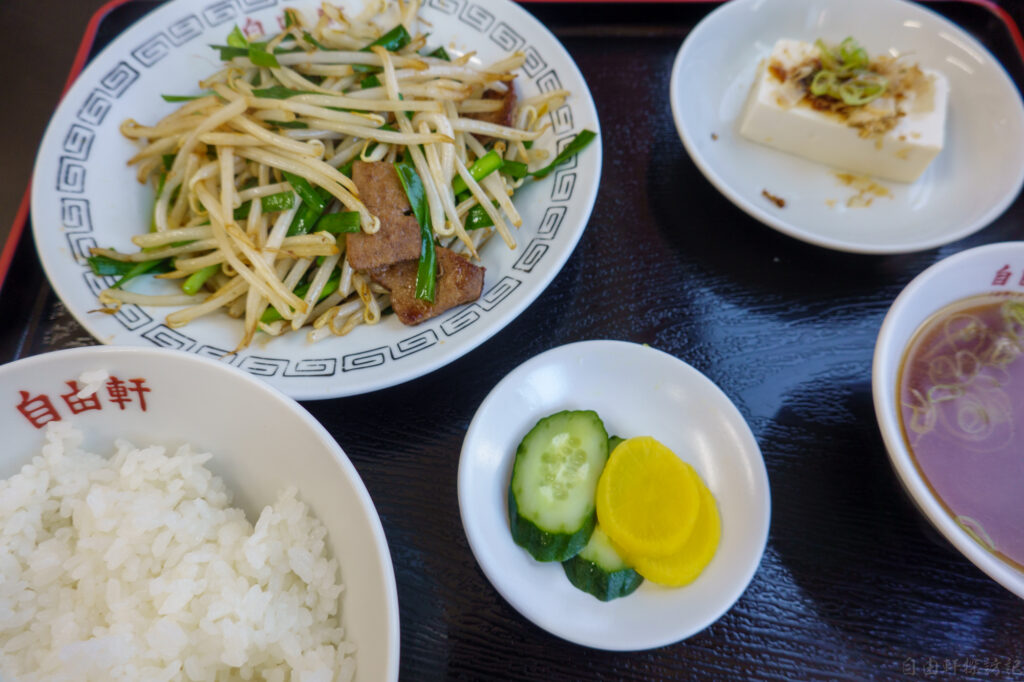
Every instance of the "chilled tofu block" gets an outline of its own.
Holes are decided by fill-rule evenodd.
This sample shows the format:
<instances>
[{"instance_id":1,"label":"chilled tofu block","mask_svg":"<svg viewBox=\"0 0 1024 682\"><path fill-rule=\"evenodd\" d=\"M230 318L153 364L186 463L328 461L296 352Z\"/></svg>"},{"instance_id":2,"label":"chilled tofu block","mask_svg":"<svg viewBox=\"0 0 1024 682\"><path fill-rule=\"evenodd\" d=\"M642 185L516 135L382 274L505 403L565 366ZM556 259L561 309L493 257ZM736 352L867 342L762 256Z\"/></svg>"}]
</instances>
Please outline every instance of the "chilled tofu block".
<instances>
[{"instance_id":1,"label":"chilled tofu block","mask_svg":"<svg viewBox=\"0 0 1024 682\"><path fill-rule=\"evenodd\" d=\"M884 57L880 68L893 70L886 91L871 102L857 106L847 106L838 101L812 95L809 86L815 64L820 70L819 49L813 44L784 38L776 43L769 58L762 62L742 114L739 128L741 135L753 141L824 164L852 172L900 182L914 182L943 148L949 86L946 77L938 72Z\"/></svg>"}]
</instances>

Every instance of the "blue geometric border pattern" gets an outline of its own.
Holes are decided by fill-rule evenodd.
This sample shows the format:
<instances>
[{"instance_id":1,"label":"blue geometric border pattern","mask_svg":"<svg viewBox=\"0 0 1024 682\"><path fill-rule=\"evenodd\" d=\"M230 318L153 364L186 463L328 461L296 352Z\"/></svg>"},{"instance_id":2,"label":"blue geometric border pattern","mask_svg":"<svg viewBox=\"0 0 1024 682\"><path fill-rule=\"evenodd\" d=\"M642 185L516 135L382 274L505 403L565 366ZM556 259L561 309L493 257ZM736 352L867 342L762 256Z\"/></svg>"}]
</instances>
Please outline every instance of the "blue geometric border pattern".
<instances>
[{"instance_id":1,"label":"blue geometric border pattern","mask_svg":"<svg viewBox=\"0 0 1024 682\"><path fill-rule=\"evenodd\" d=\"M100 86L106 90L116 98L120 97L139 77L139 72L125 61L120 61L113 69L100 79Z\"/></svg>"},{"instance_id":2,"label":"blue geometric border pattern","mask_svg":"<svg viewBox=\"0 0 1024 682\"><path fill-rule=\"evenodd\" d=\"M86 168L82 163L78 163L74 157L62 156L59 161L56 190L59 192L75 194L81 194L85 192Z\"/></svg>"},{"instance_id":3,"label":"blue geometric border pattern","mask_svg":"<svg viewBox=\"0 0 1024 682\"><path fill-rule=\"evenodd\" d=\"M171 53L171 44L169 38L162 32L151 37L131 51L132 56L144 67L149 68Z\"/></svg>"},{"instance_id":4,"label":"blue geometric border pattern","mask_svg":"<svg viewBox=\"0 0 1024 682\"><path fill-rule=\"evenodd\" d=\"M287 359L263 357L264 356L244 356L239 366L243 369L257 376L275 376L278 372L287 368L289 362Z\"/></svg>"},{"instance_id":5,"label":"blue geometric border pattern","mask_svg":"<svg viewBox=\"0 0 1024 682\"><path fill-rule=\"evenodd\" d=\"M515 51L521 48L525 44L526 40L504 22L499 22L494 30L490 35L491 40L502 48L509 52Z\"/></svg>"},{"instance_id":6,"label":"blue geometric border pattern","mask_svg":"<svg viewBox=\"0 0 1024 682\"><path fill-rule=\"evenodd\" d=\"M214 359L222 360L227 357L230 364L234 364L240 361L241 357L234 354L229 350L203 344L195 351L197 355Z\"/></svg>"},{"instance_id":7,"label":"blue geometric border pattern","mask_svg":"<svg viewBox=\"0 0 1024 682\"><path fill-rule=\"evenodd\" d=\"M124 326L128 329L142 329L153 321L151 317L140 307L136 305L122 305L115 314L115 318Z\"/></svg>"},{"instance_id":8,"label":"blue geometric border pattern","mask_svg":"<svg viewBox=\"0 0 1024 682\"><path fill-rule=\"evenodd\" d=\"M387 362L389 355L389 348L386 346L347 354L342 357L342 368L344 372L359 370L383 365Z\"/></svg>"},{"instance_id":9,"label":"blue geometric border pattern","mask_svg":"<svg viewBox=\"0 0 1024 682\"><path fill-rule=\"evenodd\" d=\"M436 332L432 329L427 329L404 339L398 342L391 350L391 357L396 360L401 358L433 346L438 343L438 338Z\"/></svg>"},{"instance_id":10,"label":"blue geometric border pattern","mask_svg":"<svg viewBox=\"0 0 1024 682\"><path fill-rule=\"evenodd\" d=\"M296 361L288 368L284 371L284 376L332 376L336 374L337 358L318 358L316 359L301 359Z\"/></svg>"},{"instance_id":11,"label":"blue geometric border pattern","mask_svg":"<svg viewBox=\"0 0 1024 682\"><path fill-rule=\"evenodd\" d=\"M61 199L61 224L64 230L68 232L79 231L92 232L92 224L88 200L83 198L68 198L66 197Z\"/></svg>"},{"instance_id":12,"label":"blue geometric border pattern","mask_svg":"<svg viewBox=\"0 0 1024 682\"><path fill-rule=\"evenodd\" d=\"M187 351L197 347L198 343L195 339L180 331L169 327L163 324L159 324L143 332L142 337L150 341L155 345L165 348Z\"/></svg>"},{"instance_id":13,"label":"blue geometric border pattern","mask_svg":"<svg viewBox=\"0 0 1024 682\"><path fill-rule=\"evenodd\" d=\"M510 271L489 287L477 301L454 310L391 344L331 357L293 359L241 353L204 344L181 330L171 328L135 305L124 305L113 317L126 330L135 332L152 345L189 351L228 362L262 377L323 377L382 366L437 346L443 337L451 337L473 327L484 316L512 297L525 284L520 275L529 276L546 256L567 213L566 205L575 191L577 170L575 157L555 171L548 202L534 237L522 247ZM251 13L278 6L284 0L211 0L195 10L183 13L142 41L96 81L77 105L75 120L64 133L54 187L60 207L60 227L75 258L83 265L85 285L96 295L112 281L94 276L83 259L96 244L90 200L82 196L86 191L90 159L99 127L103 125L116 102L145 76L145 72L180 47L202 36L209 29L246 21ZM506 53L521 52L525 55L520 74L542 93L562 88L558 73L531 42L508 23L495 16L486 3L467 0L425 0L423 9L457 19L459 25L481 34ZM547 114L560 151L572 138L575 125L572 105L567 103Z\"/></svg>"},{"instance_id":14,"label":"blue geometric border pattern","mask_svg":"<svg viewBox=\"0 0 1024 682\"><path fill-rule=\"evenodd\" d=\"M98 246L93 235L87 232L67 232L66 235L70 252L79 260L85 260L91 253L90 249ZM100 290L95 292L98 296L101 290L113 282L109 282L103 286ZM91 275L91 270L84 271Z\"/></svg>"},{"instance_id":15,"label":"blue geometric border pattern","mask_svg":"<svg viewBox=\"0 0 1024 682\"><path fill-rule=\"evenodd\" d=\"M528 273L532 271L537 264L541 261L548 251L549 244L543 241L536 239L532 239L526 246L521 254L517 259L513 266L515 270Z\"/></svg>"},{"instance_id":16,"label":"blue geometric border pattern","mask_svg":"<svg viewBox=\"0 0 1024 682\"><path fill-rule=\"evenodd\" d=\"M272 7L277 5L277 0L239 0L239 4L243 12L251 12Z\"/></svg>"},{"instance_id":17,"label":"blue geometric border pattern","mask_svg":"<svg viewBox=\"0 0 1024 682\"><path fill-rule=\"evenodd\" d=\"M105 118L112 105L111 101L98 88L89 94L76 115L82 123L93 126L99 126Z\"/></svg>"},{"instance_id":18,"label":"blue geometric border pattern","mask_svg":"<svg viewBox=\"0 0 1024 682\"><path fill-rule=\"evenodd\" d=\"M525 74L530 78L534 78L547 67L547 63L536 50L533 46L526 46L524 50L525 60L522 68Z\"/></svg>"},{"instance_id":19,"label":"blue geometric border pattern","mask_svg":"<svg viewBox=\"0 0 1024 682\"><path fill-rule=\"evenodd\" d=\"M458 11L461 4L459 0L428 0L427 5L432 8L437 10L447 15L455 15Z\"/></svg>"},{"instance_id":20,"label":"blue geometric border pattern","mask_svg":"<svg viewBox=\"0 0 1024 682\"><path fill-rule=\"evenodd\" d=\"M75 123L71 125L63 141L62 150L66 156L75 159L84 161L88 158L95 135L94 131L88 127L80 124Z\"/></svg>"},{"instance_id":21,"label":"blue geometric border pattern","mask_svg":"<svg viewBox=\"0 0 1024 682\"><path fill-rule=\"evenodd\" d=\"M200 35L203 31L203 25L199 18L194 14L190 14L180 19L169 25L166 31L168 37L175 46L180 46L192 39Z\"/></svg>"},{"instance_id":22,"label":"blue geometric border pattern","mask_svg":"<svg viewBox=\"0 0 1024 682\"><path fill-rule=\"evenodd\" d=\"M495 18L493 14L481 6L474 3L467 3L459 15L459 20L477 31L486 33L493 23Z\"/></svg>"},{"instance_id":23,"label":"blue geometric border pattern","mask_svg":"<svg viewBox=\"0 0 1024 682\"><path fill-rule=\"evenodd\" d=\"M220 0L205 7L201 13L204 20L211 27L220 25L237 18L238 14L238 10L232 0Z\"/></svg>"}]
</instances>

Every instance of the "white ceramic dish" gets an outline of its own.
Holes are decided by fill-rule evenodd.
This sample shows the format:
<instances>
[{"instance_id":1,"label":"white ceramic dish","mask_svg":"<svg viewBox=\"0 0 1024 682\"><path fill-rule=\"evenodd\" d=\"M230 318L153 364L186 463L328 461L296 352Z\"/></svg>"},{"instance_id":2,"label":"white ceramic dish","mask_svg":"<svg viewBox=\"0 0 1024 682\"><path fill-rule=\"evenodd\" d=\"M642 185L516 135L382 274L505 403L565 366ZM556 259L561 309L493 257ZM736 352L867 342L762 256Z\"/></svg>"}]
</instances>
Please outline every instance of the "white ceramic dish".
<instances>
[{"instance_id":1,"label":"white ceramic dish","mask_svg":"<svg viewBox=\"0 0 1024 682\"><path fill-rule=\"evenodd\" d=\"M461 452L458 487L461 517L472 551L486 576L500 593L523 616L554 635L588 647L610 650L642 650L670 644L695 634L718 619L739 598L756 571L765 547L769 525L770 497L766 471L757 443L744 419L725 394L699 372L674 357L649 347L619 341L590 341L561 346L530 359L499 382L482 403L470 425ZM669 589L645 581L634 594L604 603L570 585L560 564L537 562L511 539L507 510L507 492L517 444L539 419L562 409L595 409L610 433L624 437L651 434L695 467L718 500L722 521L722 541L717 553L702 575L688 587Z\"/></svg>"},{"instance_id":2,"label":"white ceramic dish","mask_svg":"<svg viewBox=\"0 0 1024 682\"><path fill-rule=\"evenodd\" d=\"M5 408L0 412L0 429L5 443L0 455L0 478L10 477L40 451L44 431L37 427L57 417L76 426L85 436L84 449L99 453L112 453L114 438L126 438L138 447L154 444L173 446L189 443L215 455L206 466L223 478L234 494L233 504L243 509L251 522L289 485L297 486L299 497L327 527L329 548L338 559L345 588L342 599L342 622L347 637L358 645L356 679L362 682L397 681L399 657L399 617L395 579L387 543L375 507L355 468L329 433L298 404L244 372L209 359L163 349L90 347L43 354L0 366L0 390ZM126 403L117 403L106 382L96 395L96 407L74 413L64 397L83 372L101 370L124 382Z\"/></svg>"},{"instance_id":3,"label":"white ceramic dish","mask_svg":"<svg viewBox=\"0 0 1024 682\"><path fill-rule=\"evenodd\" d=\"M147 229L154 190L138 184L127 162L135 148L117 130L126 117L150 124L180 105L165 103L159 95L197 93L198 81L220 68L210 44L223 44L232 27L258 21L267 32L277 31L277 18L287 6L310 12L320 4L312 0L284 3L277 0L173 0L152 11L128 29L95 58L66 95L50 123L40 149L33 178L32 221L35 242L49 280L69 310L89 332L104 344L168 347L221 358L241 339L241 323L223 314L211 315L183 328L171 329L162 322L169 309L127 305L116 315L98 314L97 292L107 285L91 274L83 259L92 245L135 251L129 237ZM296 399L316 399L359 394L395 385L437 369L478 346L511 321L543 291L565 263L586 226L598 189L602 156L600 138L575 159L517 193L516 204L524 220L513 252L496 239L481 254L487 271L481 299L415 327L404 327L392 316L386 323L310 345L302 332L260 343L224 360L257 375ZM536 144L553 148L585 128L599 132L596 110L583 76L557 39L531 15L510 0L434 0L423 4L421 16L430 22L431 44L477 51L480 61L490 62L520 49L528 55L517 82L522 96L564 87L574 93L567 104L551 114L552 129ZM362 6L362 0L347 0L342 6ZM159 285L140 281L129 288ZM161 290L172 291L175 285L164 282Z\"/></svg>"},{"instance_id":4,"label":"white ceramic dish","mask_svg":"<svg viewBox=\"0 0 1024 682\"><path fill-rule=\"evenodd\" d=\"M675 121L686 150L707 179L739 208L763 223L793 237L828 248L861 253L892 253L922 250L960 239L990 224L1017 196L1024 181L1024 109L1019 92L1000 64L977 40L949 21L920 5L902 0L734 0L714 10L688 35L675 61L670 83L670 100ZM869 207L847 207L847 201L858 191L839 182L833 169L749 141L738 134L738 120L758 64L780 37L837 42L848 36L856 37L873 55L893 51L946 74L951 86L945 149L915 183L879 182L892 196L875 198ZM786 201L781 209L761 194L765 191Z\"/></svg>"},{"instance_id":5,"label":"white ceramic dish","mask_svg":"<svg viewBox=\"0 0 1024 682\"><path fill-rule=\"evenodd\" d=\"M959 525L936 497L918 469L903 438L897 391L900 367L907 344L923 322L945 306L966 297L993 292L1024 292L1024 241L985 245L955 254L931 266L910 282L893 303L882 324L875 348L872 373L872 390L877 420L892 464L900 481L920 510L951 544L989 576L1024 599L1024 573L987 550ZM1015 476L1019 473L1015 469L1006 475Z\"/></svg>"}]
</instances>

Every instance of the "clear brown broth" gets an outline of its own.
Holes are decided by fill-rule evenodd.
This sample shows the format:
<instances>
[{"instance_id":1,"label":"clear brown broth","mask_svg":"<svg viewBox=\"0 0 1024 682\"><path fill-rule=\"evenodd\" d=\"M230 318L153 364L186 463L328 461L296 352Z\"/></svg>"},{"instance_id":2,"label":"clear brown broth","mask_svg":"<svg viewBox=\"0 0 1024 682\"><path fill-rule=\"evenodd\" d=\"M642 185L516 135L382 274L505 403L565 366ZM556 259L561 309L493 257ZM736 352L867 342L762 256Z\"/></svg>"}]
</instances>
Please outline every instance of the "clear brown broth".
<instances>
[{"instance_id":1,"label":"clear brown broth","mask_svg":"<svg viewBox=\"0 0 1024 682\"><path fill-rule=\"evenodd\" d=\"M918 471L950 515L986 549L1024 569L1024 440L1019 431L1024 422L1024 303L1023 294L997 293L965 298L939 311L920 326L905 350L898 381L902 433Z\"/></svg>"}]
</instances>

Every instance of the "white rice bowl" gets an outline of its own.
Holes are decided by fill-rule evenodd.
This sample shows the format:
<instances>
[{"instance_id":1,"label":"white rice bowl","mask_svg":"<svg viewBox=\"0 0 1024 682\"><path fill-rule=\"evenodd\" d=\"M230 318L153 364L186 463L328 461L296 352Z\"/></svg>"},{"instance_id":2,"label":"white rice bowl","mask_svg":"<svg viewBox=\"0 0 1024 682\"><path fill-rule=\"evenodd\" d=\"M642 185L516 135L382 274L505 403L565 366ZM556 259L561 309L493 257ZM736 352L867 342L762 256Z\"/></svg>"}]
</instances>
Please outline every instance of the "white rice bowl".
<instances>
[{"instance_id":1,"label":"white rice bowl","mask_svg":"<svg viewBox=\"0 0 1024 682\"><path fill-rule=\"evenodd\" d=\"M354 468L328 434L301 407L243 373L216 362L172 351L94 347L54 353L0 366L0 396L9 408L0 412L5 442L0 458L0 680L265 680L296 682L397 679L398 645L397 601L392 568L379 520ZM146 390L119 404L108 380L143 379ZM76 389L91 385L93 409L83 409L68 383L77 379Z\"/></svg>"},{"instance_id":2,"label":"white rice bowl","mask_svg":"<svg viewBox=\"0 0 1024 682\"><path fill-rule=\"evenodd\" d=\"M0 525L4 551L0 558L0 670L13 679L120 680L229 679L232 675L283 682L293 675L306 682L352 679L355 663L337 620L340 593L337 560L326 558L325 528L296 497L295 488L285 490L274 504L263 509L254 528L242 511L230 506L231 492L204 465L213 455L193 452L187 444L170 454L161 446L138 449L126 441L116 442L116 452L109 458L79 450L82 435L69 422L51 422L41 454L12 478L0 482Z\"/></svg>"}]
</instances>

